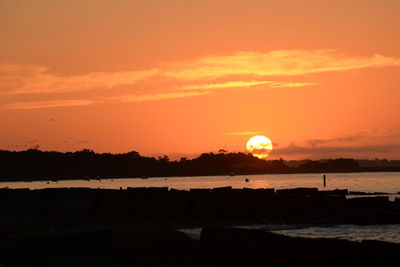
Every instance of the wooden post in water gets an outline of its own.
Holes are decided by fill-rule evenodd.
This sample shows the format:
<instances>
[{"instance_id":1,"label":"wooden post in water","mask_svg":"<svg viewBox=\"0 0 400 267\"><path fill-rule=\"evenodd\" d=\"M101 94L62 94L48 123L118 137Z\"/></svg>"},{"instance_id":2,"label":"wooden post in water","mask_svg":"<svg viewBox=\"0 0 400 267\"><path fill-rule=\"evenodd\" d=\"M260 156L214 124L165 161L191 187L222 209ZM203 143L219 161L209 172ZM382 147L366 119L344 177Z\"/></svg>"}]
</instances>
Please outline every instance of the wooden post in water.
<instances>
[{"instance_id":1,"label":"wooden post in water","mask_svg":"<svg viewBox=\"0 0 400 267\"><path fill-rule=\"evenodd\" d=\"M323 182L325 188L326 186L326 176L324 173L323 178Z\"/></svg>"}]
</instances>

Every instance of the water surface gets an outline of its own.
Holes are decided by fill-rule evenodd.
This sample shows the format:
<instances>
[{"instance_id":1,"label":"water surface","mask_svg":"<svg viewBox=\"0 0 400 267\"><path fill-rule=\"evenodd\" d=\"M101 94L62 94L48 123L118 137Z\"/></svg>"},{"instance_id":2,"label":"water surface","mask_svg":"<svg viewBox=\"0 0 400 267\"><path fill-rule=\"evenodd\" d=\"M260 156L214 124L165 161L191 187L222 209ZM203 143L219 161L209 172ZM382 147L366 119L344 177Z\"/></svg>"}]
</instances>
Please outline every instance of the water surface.
<instances>
[{"instance_id":1,"label":"water surface","mask_svg":"<svg viewBox=\"0 0 400 267\"><path fill-rule=\"evenodd\" d=\"M321 226L299 225L262 225L240 226L235 226L238 228L253 229L271 232L288 236L293 237L320 238L335 238L359 242L363 240L375 240L396 243L400 243L400 224L388 225L369 225L365 226L344 224L346 225L331 225ZM193 228L191 229L179 229L184 233L194 240L199 240L202 228Z\"/></svg>"},{"instance_id":2,"label":"water surface","mask_svg":"<svg viewBox=\"0 0 400 267\"><path fill-rule=\"evenodd\" d=\"M316 187L321 190L326 189L348 189L351 191L376 192L396 193L400 191L400 172L364 172L360 173L327 173L327 187L323 187L322 173L302 174L277 174L255 175L221 176L203 176L181 177L161 177L144 179L136 178L110 179L92 180L88 181L84 180L65 180L56 182L52 181L20 182L0 182L0 187L37 189L51 187L87 187L94 188L115 189L131 187L166 187L187 190L191 188L210 188L228 186L235 188L241 188L245 187L252 188L273 188L277 189L303 187Z\"/></svg>"}]
</instances>

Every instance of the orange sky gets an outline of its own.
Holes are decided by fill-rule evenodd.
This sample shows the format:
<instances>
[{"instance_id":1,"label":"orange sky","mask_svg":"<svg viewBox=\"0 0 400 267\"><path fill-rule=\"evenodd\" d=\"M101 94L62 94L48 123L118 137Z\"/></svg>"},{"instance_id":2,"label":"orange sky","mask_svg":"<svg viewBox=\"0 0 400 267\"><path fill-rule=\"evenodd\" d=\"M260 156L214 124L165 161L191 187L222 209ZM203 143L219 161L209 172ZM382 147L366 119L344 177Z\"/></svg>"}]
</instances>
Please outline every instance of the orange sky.
<instances>
[{"instance_id":1,"label":"orange sky","mask_svg":"<svg viewBox=\"0 0 400 267\"><path fill-rule=\"evenodd\" d=\"M254 135L266 135L273 141L274 150L270 157L288 159L342 157L400 159L400 90L400 68L399 1L361 0L301 0L283 1L251 0L242 1L228 0L165 0L161 1L95 0L56 1L52 0L1 0L0 6L0 149L22 150L39 145L42 150L72 151L87 148L100 152L124 152L135 150L144 155L168 155L175 158L224 149L231 151L244 151L247 140Z\"/></svg>"}]
</instances>

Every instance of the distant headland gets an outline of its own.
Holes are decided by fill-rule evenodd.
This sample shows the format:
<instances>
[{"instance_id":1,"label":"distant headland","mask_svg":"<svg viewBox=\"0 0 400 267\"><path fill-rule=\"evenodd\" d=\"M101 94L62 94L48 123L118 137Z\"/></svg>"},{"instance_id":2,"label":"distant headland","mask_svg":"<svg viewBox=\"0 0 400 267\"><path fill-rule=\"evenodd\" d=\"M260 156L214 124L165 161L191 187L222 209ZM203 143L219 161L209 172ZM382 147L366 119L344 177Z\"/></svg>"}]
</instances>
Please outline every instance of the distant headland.
<instances>
[{"instance_id":1,"label":"distant headland","mask_svg":"<svg viewBox=\"0 0 400 267\"><path fill-rule=\"evenodd\" d=\"M89 149L73 152L42 151L37 149L29 149L24 151L10 151L0 150L0 179L3 181L36 180L59 179L57 180L73 179L114 178L157 177L180 176L227 175L262 174L305 173L357 172L373 172L400 171L400 160L377 159L373 160L361 160L342 158L335 159L313 160L287 161L283 159L275 160L266 160L255 157L251 154L241 153L229 153L223 150L216 153L204 153L194 159L182 158L178 160L172 161L166 156L156 158L142 156L136 151L118 154L104 153L97 153Z\"/></svg>"}]
</instances>

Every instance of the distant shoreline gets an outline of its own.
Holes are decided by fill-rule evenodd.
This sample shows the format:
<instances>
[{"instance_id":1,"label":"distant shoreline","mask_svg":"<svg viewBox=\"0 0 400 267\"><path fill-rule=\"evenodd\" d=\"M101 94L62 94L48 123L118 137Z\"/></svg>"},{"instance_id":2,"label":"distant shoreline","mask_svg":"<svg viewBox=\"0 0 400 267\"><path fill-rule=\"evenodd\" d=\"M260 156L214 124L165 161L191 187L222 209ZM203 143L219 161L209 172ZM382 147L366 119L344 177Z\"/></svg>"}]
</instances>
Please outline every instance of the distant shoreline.
<instances>
[{"instance_id":1,"label":"distant shoreline","mask_svg":"<svg viewBox=\"0 0 400 267\"><path fill-rule=\"evenodd\" d=\"M165 177L225 176L229 175L286 174L321 173L393 172L400 172L400 160L377 159L373 160L361 160L341 158L332 159L288 161L283 159L275 160L266 160L255 157L251 154L222 152L218 153L204 153L193 159L182 158L178 161L172 161L166 156L156 158L142 156L136 151L121 154L99 153L86 149L81 151L71 152L41 151L34 149L23 151L6 151L0 150L0 181L7 182L26 181L73 180L130 178Z\"/></svg>"}]
</instances>

